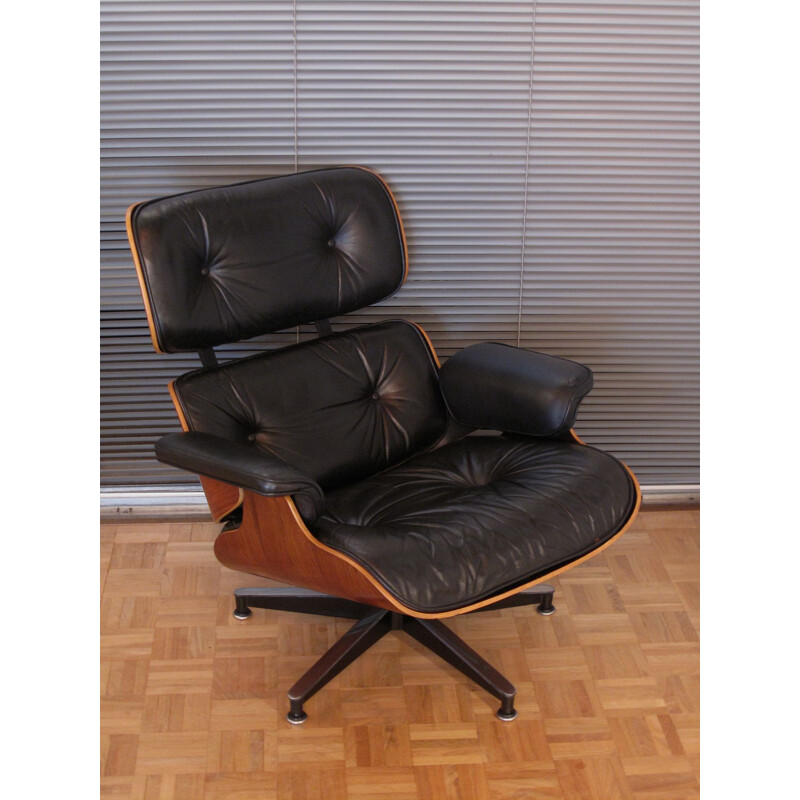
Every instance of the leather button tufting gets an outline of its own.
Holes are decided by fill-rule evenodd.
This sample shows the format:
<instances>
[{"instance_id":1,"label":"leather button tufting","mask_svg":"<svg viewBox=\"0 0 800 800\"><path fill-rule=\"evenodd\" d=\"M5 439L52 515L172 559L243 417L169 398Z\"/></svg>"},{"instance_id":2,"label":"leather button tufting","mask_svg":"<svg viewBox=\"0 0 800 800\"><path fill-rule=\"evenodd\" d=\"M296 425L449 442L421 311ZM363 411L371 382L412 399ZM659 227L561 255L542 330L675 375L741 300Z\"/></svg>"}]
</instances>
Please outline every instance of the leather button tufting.
<instances>
[{"instance_id":1,"label":"leather button tufting","mask_svg":"<svg viewBox=\"0 0 800 800\"><path fill-rule=\"evenodd\" d=\"M257 436L253 433L250 433L247 438L249 439L247 440L252 442L255 441L256 437Z\"/></svg>"},{"instance_id":2,"label":"leather button tufting","mask_svg":"<svg viewBox=\"0 0 800 800\"><path fill-rule=\"evenodd\" d=\"M384 184L371 173L355 168L332 168L183 193L141 203L129 219L143 273L158 349L168 352L194 351L347 314L371 305L395 293L405 277L404 248L394 204Z\"/></svg>"},{"instance_id":3,"label":"leather button tufting","mask_svg":"<svg viewBox=\"0 0 800 800\"><path fill-rule=\"evenodd\" d=\"M372 397L373 400L379 400L380 398L380 396L378 392L373 392Z\"/></svg>"},{"instance_id":4,"label":"leather button tufting","mask_svg":"<svg viewBox=\"0 0 800 800\"><path fill-rule=\"evenodd\" d=\"M635 488L623 465L604 453L572 443L526 437L468 436L431 452L419 455L363 480L325 493L325 512L310 529L318 540L358 561L403 603L424 612L446 611L466 605L544 573L606 542L630 517L635 501ZM569 498L580 497L580 503L570 504Z\"/></svg>"}]
</instances>

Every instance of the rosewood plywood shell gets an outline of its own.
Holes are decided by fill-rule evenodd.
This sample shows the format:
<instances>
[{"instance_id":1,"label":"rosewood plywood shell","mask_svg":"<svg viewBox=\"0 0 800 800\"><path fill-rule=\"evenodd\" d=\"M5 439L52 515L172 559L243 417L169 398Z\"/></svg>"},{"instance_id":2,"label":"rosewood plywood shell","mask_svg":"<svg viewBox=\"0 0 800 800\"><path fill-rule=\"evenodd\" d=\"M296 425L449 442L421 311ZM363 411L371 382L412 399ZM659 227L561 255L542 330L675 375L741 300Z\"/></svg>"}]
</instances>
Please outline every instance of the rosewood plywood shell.
<instances>
[{"instance_id":1,"label":"rosewood plywood shell","mask_svg":"<svg viewBox=\"0 0 800 800\"><path fill-rule=\"evenodd\" d=\"M404 608L395 603L362 568L344 556L318 542L306 528L291 500L285 497L266 497L245 490L243 520L239 529L221 533L215 542L214 551L221 563L230 568L375 606L400 611Z\"/></svg>"},{"instance_id":2,"label":"rosewood plywood shell","mask_svg":"<svg viewBox=\"0 0 800 800\"><path fill-rule=\"evenodd\" d=\"M415 611L400 603L368 572L349 557L319 542L307 528L289 497L267 497L244 491L244 512L241 528L220 534L215 545L215 553L221 562L230 568L421 618L438 619L455 616L490 605L550 579L593 557L613 543L630 527L637 515L641 504L641 494L635 477L630 473L636 489L635 507L628 521L617 534L595 550L569 564L529 582L486 599L451 611L431 614Z\"/></svg>"}]
</instances>

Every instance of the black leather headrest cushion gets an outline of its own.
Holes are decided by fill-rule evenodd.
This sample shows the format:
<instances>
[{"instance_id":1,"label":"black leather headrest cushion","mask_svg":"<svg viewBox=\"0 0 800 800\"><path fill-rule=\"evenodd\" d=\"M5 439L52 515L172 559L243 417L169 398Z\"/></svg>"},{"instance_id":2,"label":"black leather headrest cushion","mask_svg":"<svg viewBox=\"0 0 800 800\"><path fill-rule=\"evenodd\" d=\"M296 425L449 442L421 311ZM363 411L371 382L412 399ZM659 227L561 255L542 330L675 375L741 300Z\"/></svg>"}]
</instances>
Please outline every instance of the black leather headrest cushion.
<instances>
[{"instance_id":1,"label":"black leather headrest cushion","mask_svg":"<svg viewBox=\"0 0 800 800\"><path fill-rule=\"evenodd\" d=\"M379 176L361 167L340 167L191 192L141 203L128 210L128 229L156 349L162 352L197 350L343 314L387 298L399 288L406 275L406 252L401 223L392 194Z\"/></svg>"}]
</instances>

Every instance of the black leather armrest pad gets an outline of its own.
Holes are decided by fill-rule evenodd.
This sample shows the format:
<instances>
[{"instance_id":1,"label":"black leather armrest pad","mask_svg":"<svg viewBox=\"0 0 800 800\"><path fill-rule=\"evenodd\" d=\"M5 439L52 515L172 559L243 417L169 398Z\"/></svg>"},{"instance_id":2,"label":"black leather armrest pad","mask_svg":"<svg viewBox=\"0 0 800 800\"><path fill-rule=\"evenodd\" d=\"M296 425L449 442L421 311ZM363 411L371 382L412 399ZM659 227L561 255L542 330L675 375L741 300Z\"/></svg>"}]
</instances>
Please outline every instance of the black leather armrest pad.
<instances>
[{"instance_id":1,"label":"black leather armrest pad","mask_svg":"<svg viewBox=\"0 0 800 800\"><path fill-rule=\"evenodd\" d=\"M484 343L468 347L449 358L440 370L440 384L449 409L457 422L475 428L485 428L529 435L554 436L565 433L572 427L579 403L592 387L593 377L590 369L572 361L498 343Z\"/></svg>"},{"instance_id":2,"label":"black leather armrest pad","mask_svg":"<svg viewBox=\"0 0 800 800\"><path fill-rule=\"evenodd\" d=\"M309 525L320 516L324 509L324 498L321 488L315 481L281 459L255 447L241 444L207 433L192 431L167 435L157 441L155 447L157 458L161 461L180 468L229 483L268 496L292 496L302 517Z\"/></svg>"}]
</instances>

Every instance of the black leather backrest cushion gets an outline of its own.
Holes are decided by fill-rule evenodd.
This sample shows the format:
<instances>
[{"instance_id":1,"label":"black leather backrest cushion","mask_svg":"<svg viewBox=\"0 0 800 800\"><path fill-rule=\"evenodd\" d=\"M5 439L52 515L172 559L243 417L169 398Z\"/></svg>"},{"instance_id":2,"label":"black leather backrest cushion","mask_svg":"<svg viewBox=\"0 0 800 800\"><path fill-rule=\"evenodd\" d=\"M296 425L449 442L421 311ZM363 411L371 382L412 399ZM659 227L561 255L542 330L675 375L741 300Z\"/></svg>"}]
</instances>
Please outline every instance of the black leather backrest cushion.
<instances>
[{"instance_id":1,"label":"black leather backrest cushion","mask_svg":"<svg viewBox=\"0 0 800 800\"><path fill-rule=\"evenodd\" d=\"M244 443L255 443L315 479L325 490L339 487L376 473L434 445L443 435L448 418L438 383L437 369L423 335L414 325L401 321L390 321L362 327L180 376L174 386L190 429L206 432Z\"/></svg>"},{"instance_id":2,"label":"black leather backrest cushion","mask_svg":"<svg viewBox=\"0 0 800 800\"><path fill-rule=\"evenodd\" d=\"M131 210L130 232L141 270L140 279L149 307L156 348L166 352L197 350L343 314L386 298L397 290L405 278L406 262L401 225L391 194L380 178L365 169L344 166L188 193L142 203Z\"/></svg>"}]
</instances>

